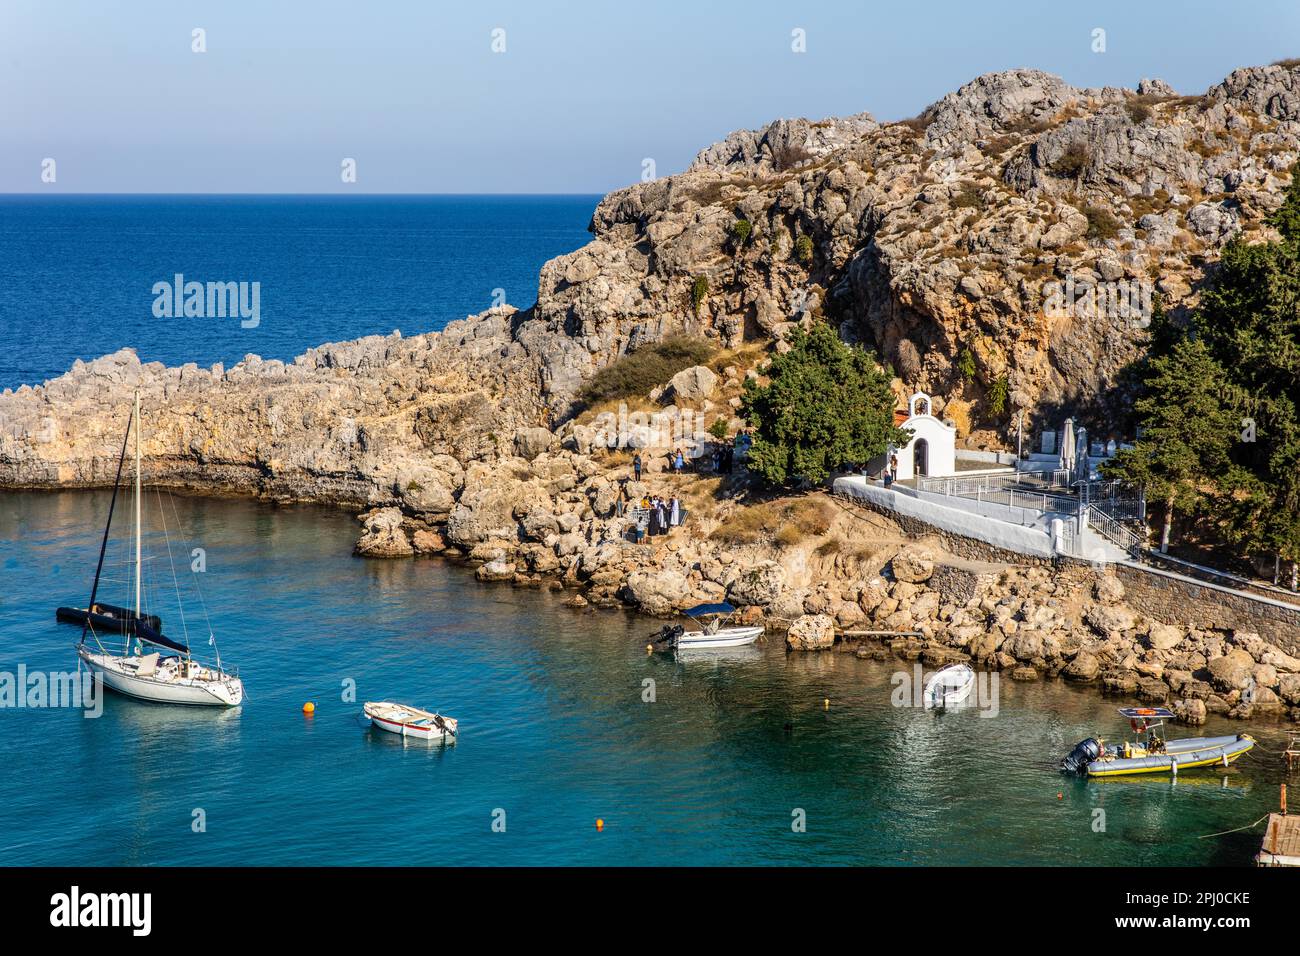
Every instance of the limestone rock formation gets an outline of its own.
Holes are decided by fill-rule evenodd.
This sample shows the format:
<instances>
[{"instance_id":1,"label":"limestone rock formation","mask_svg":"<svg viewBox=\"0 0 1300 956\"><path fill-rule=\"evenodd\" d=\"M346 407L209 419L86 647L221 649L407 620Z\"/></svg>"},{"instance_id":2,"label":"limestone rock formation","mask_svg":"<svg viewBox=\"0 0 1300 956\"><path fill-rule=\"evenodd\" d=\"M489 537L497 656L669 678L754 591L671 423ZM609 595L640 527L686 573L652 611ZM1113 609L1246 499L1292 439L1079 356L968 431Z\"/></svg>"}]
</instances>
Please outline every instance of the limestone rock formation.
<instances>
[{"instance_id":1,"label":"limestone rock formation","mask_svg":"<svg viewBox=\"0 0 1300 956\"><path fill-rule=\"evenodd\" d=\"M775 561L765 561L739 572L728 588L728 598L737 604L763 606L770 605L779 596L785 585L786 574L784 568Z\"/></svg>"},{"instance_id":2,"label":"limestone rock formation","mask_svg":"<svg viewBox=\"0 0 1300 956\"><path fill-rule=\"evenodd\" d=\"M812 614L799 617L791 625L787 635L787 644L790 649L803 651L829 649L835 644L835 624L832 618L824 614Z\"/></svg>"},{"instance_id":3,"label":"limestone rock formation","mask_svg":"<svg viewBox=\"0 0 1300 956\"><path fill-rule=\"evenodd\" d=\"M399 509L392 507L377 510L366 517L363 527L363 532L355 547L355 552L360 556L380 558L398 558L411 556L414 552L411 542L402 527L403 517Z\"/></svg>"},{"instance_id":4,"label":"limestone rock formation","mask_svg":"<svg viewBox=\"0 0 1300 956\"><path fill-rule=\"evenodd\" d=\"M911 583L922 583L928 581L934 573L935 554L924 548L906 548L896 553L891 562L891 569L896 580Z\"/></svg>"},{"instance_id":5,"label":"limestone rock formation","mask_svg":"<svg viewBox=\"0 0 1300 956\"><path fill-rule=\"evenodd\" d=\"M665 401L697 403L709 398L713 393L718 381L718 376L706 366L695 366L679 372L671 378L663 397Z\"/></svg>"}]
</instances>

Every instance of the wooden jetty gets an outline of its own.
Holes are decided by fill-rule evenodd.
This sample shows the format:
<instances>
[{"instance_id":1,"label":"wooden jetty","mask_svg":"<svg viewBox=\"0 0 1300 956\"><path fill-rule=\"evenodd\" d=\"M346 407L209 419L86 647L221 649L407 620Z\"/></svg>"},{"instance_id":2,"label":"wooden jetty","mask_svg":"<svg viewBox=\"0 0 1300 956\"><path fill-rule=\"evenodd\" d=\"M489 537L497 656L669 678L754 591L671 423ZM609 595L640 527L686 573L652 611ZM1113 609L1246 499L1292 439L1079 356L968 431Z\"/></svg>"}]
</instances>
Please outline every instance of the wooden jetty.
<instances>
[{"instance_id":1,"label":"wooden jetty","mask_svg":"<svg viewBox=\"0 0 1300 956\"><path fill-rule=\"evenodd\" d=\"M1300 816L1288 816L1286 804L1286 784L1281 787L1281 808L1279 812L1269 814L1261 849L1255 858L1255 865L1263 867L1274 867L1279 866L1300 867Z\"/></svg>"}]
</instances>

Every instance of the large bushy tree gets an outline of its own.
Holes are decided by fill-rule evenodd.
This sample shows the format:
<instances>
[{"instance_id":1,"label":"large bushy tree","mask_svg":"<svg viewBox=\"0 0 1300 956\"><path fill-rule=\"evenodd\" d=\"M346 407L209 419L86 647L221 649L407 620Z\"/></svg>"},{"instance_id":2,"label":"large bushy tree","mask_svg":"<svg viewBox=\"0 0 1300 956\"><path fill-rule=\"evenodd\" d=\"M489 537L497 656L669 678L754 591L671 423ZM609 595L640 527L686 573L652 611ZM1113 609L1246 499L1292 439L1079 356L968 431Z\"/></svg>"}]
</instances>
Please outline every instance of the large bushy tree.
<instances>
[{"instance_id":1,"label":"large bushy tree","mask_svg":"<svg viewBox=\"0 0 1300 956\"><path fill-rule=\"evenodd\" d=\"M1175 508L1202 502L1224 538L1248 555L1271 555L1291 563L1293 587L1300 556L1300 164L1296 164L1284 203L1267 220L1279 231L1279 240L1250 244L1235 238L1224 247L1219 265L1188 327L1154 326L1149 355L1138 367L1143 397L1136 403L1137 420L1145 432L1133 451L1117 456L1110 472L1140 482Z\"/></svg>"},{"instance_id":2,"label":"large bushy tree","mask_svg":"<svg viewBox=\"0 0 1300 956\"><path fill-rule=\"evenodd\" d=\"M1285 202L1268 220L1280 233L1280 241L1249 245L1238 240L1225 246L1216 278L1203 297L1192 326L1192 333L1205 343L1229 377L1224 399L1239 416L1241 437L1232 448L1233 467L1220 483L1219 513L1228 538L1250 554L1272 554L1294 563L1300 561L1300 166L1295 165Z\"/></svg>"},{"instance_id":3,"label":"large bushy tree","mask_svg":"<svg viewBox=\"0 0 1300 956\"><path fill-rule=\"evenodd\" d=\"M885 452L889 444L903 445L911 435L894 424L895 398L890 388L890 376L878 366L872 353L844 343L830 325L817 321L808 332L797 328L788 339L791 349L774 357L766 373L768 384L746 381L742 410L754 432L748 463L750 469L772 484L788 486L800 481L821 482L839 465L865 462Z\"/></svg>"},{"instance_id":4,"label":"large bushy tree","mask_svg":"<svg viewBox=\"0 0 1300 956\"><path fill-rule=\"evenodd\" d=\"M1224 373L1202 341L1184 337L1165 355L1152 356L1145 365L1144 394L1134 405L1144 431L1133 448L1120 451L1104 468L1108 476L1120 478L1144 487L1149 497L1165 504L1160 546L1161 552L1168 549L1173 517L1176 511L1190 512L1203 502L1212 483L1224 476L1230 464L1229 449L1238 432L1237 417L1223 402Z\"/></svg>"}]
</instances>

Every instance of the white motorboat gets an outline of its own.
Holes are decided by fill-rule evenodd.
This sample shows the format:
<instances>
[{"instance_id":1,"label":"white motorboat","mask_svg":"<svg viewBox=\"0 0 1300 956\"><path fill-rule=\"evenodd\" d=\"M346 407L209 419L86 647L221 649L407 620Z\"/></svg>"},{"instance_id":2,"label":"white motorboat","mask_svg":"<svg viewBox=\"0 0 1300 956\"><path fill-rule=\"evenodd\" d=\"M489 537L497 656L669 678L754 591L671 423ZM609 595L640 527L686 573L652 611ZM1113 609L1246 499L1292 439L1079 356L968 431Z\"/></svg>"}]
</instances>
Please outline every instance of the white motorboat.
<instances>
[{"instance_id":1,"label":"white motorboat","mask_svg":"<svg viewBox=\"0 0 1300 956\"><path fill-rule=\"evenodd\" d=\"M79 660L110 689L130 697L151 702L189 705L235 707L244 700L242 679L224 669L209 626L209 643L217 657L214 664L205 664L192 657L187 635L180 639L162 635L159 617L145 613L142 603L143 584L140 396L137 390L123 443L114 488L88 608L98 608L97 597L128 444L134 426L135 471L134 494L134 606L125 614L114 618L112 630L96 631L97 614L84 615L82 637L77 647ZM104 646L111 636L122 638L122 648ZM158 647L171 652L165 655L148 647ZM174 564L170 571L176 582Z\"/></svg>"},{"instance_id":2,"label":"white motorboat","mask_svg":"<svg viewBox=\"0 0 1300 956\"><path fill-rule=\"evenodd\" d=\"M923 698L925 709L943 709L960 706L966 703L972 692L975 682L975 673L972 668L965 664L952 664L934 673L926 682Z\"/></svg>"},{"instance_id":3,"label":"white motorboat","mask_svg":"<svg viewBox=\"0 0 1300 956\"><path fill-rule=\"evenodd\" d=\"M363 711L374 727L400 736L454 743L458 733L458 720L437 713L394 702L366 702L363 706Z\"/></svg>"},{"instance_id":4,"label":"white motorboat","mask_svg":"<svg viewBox=\"0 0 1300 956\"><path fill-rule=\"evenodd\" d=\"M681 612L699 624L698 629L687 630L682 624L666 625L654 636L656 645L673 650L716 649L736 648L754 643L764 632L763 626L727 626L727 622L737 609L726 603L700 605Z\"/></svg>"}]
</instances>

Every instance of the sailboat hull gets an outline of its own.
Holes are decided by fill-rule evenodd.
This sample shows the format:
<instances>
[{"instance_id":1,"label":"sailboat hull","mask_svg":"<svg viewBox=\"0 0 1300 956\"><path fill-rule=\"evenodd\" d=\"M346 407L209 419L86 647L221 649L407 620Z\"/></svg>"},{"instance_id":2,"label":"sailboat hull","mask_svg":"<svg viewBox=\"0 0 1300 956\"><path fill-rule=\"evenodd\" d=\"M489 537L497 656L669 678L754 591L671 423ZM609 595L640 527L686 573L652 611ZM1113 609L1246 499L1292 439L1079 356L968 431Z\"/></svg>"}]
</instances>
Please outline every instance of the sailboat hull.
<instances>
[{"instance_id":1,"label":"sailboat hull","mask_svg":"<svg viewBox=\"0 0 1300 956\"><path fill-rule=\"evenodd\" d=\"M239 678L223 674L213 679L205 679L175 676L138 676L132 663L142 660L137 657L117 657L82 648L79 656L94 674L102 678L104 686L120 694L144 701L179 705L232 707L240 705L243 698L243 687Z\"/></svg>"}]
</instances>

